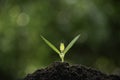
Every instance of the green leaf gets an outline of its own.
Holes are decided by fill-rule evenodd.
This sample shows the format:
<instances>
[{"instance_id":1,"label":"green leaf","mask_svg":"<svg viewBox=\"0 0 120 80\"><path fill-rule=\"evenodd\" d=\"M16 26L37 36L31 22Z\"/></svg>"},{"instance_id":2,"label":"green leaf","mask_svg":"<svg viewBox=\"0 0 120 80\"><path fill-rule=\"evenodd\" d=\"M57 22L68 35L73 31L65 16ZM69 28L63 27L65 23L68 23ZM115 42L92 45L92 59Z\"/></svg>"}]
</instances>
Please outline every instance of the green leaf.
<instances>
[{"instance_id":1,"label":"green leaf","mask_svg":"<svg viewBox=\"0 0 120 80\"><path fill-rule=\"evenodd\" d=\"M65 55L67 52L74 44L78 39L80 36L80 34L74 38L68 45L63 52Z\"/></svg>"},{"instance_id":2,"label":"green leaf","mask_svg":"<svg viewBox=\"0 0 120 80\"><path fill-rule=\"evenodd\" d=\"M50 47L56 52L59 54L60 54L60 52L55 46L42 36L41 37L49 47Z\"/></svg>"}]
</instances>

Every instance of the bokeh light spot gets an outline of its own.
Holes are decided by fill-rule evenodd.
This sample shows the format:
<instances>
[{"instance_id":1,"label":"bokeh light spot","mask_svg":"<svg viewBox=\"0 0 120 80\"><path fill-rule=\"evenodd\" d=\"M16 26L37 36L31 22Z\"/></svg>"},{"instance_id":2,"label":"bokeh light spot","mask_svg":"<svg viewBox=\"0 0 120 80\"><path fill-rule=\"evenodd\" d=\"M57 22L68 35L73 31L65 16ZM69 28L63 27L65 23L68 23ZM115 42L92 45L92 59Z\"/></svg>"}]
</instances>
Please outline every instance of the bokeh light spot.
<instances>
[{"instance_id":1,"label":"bokeh light spot","mask_svg":"<svg viewBox=\"0 0 120 80\"><path fill-rule=\"evenodd\" d=\"M17 24L20 26L25 26L29 23L30 19L29 15L25 13L20 13L18 16L17 20Z\"/></svg>"}]
</instances>

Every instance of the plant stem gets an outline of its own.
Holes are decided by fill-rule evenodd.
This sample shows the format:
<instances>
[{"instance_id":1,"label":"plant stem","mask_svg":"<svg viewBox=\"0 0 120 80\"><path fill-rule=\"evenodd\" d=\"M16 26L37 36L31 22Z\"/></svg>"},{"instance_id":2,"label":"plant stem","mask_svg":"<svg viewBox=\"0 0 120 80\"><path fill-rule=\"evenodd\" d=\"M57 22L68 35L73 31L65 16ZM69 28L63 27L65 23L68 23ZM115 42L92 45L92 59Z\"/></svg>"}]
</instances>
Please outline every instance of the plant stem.
<instances>
[{"instance_id":1,"label":"plant stem","mask_svg":"<svg viewBox=\"0 0 120 80\"><path fill-rule=\"evenodd\" d=\"M59 55L61 59L62 62L64 62L64 54L63 53L59 53L61 54Z\"/></svg>"},{"instance_id":2,"label":"plant stem","mask_svg":"<svg viewBox=\"0 0 120 80\"><path fill-rule=\"evenodd\" d=\"M60 59L62 59L62 62L64 62L64 57Z\"/></svg>"}]
</instances>

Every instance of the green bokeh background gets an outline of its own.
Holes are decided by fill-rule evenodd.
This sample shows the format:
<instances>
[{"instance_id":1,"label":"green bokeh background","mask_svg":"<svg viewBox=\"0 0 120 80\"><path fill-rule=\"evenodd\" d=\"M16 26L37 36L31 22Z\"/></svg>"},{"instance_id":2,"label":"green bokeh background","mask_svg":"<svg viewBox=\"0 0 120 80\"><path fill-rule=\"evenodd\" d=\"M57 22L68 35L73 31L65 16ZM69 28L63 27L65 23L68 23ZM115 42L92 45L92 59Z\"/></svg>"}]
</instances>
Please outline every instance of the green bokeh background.
<instances>
[{"instance_id":1,"label":"green bokeh background","mask_svg":"<svg viewBox=\"0 0 120 80\"><path fill-rule=\"evenodd\" d=\"M95 68L109 74L116 74L120 75L120 1L118 0L0 0L0 75L1 75L0 79L3 80L18 80L24 77L26 74L34 72L36 69L43 68L47 66L55 61L60 61L58 54L57 54L50 48L46 45L40 37L40 35L42 35L50 41L58 48L59 48L59 46L60 42L64 42L66 46L76 35L81 34L81 36L79 39L66 55L65 57L65 61L66 61L73 64L81 64Z\"/></svg>"}]
</instances>

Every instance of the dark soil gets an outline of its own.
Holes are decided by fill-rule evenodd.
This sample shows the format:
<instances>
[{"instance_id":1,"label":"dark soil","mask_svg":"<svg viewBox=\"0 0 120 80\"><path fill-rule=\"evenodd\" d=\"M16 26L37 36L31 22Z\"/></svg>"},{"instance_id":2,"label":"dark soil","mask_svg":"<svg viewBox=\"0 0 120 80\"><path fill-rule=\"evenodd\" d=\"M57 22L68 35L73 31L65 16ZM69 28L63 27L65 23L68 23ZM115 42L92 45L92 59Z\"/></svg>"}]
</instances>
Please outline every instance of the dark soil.
<instances>
[{"instance_id":1,"label":"dark soil","mask_svg":"<svg viewBox=\"0 0 120 80\"><path fill-rule=\"evenodd\" d=\"M80 65L68 65L70 64L63 62L65 63L60 62L56 62L52 64L48 67L44 69L40 69L31 74L29 74L23 79L26 80L120 80L120 76L114 75L108 75L99 71L92 69L91 68Z\"/></svg>"}]
</instances>

